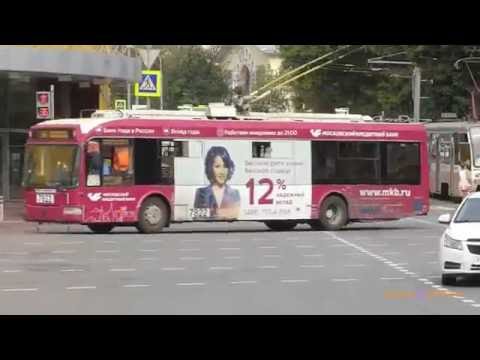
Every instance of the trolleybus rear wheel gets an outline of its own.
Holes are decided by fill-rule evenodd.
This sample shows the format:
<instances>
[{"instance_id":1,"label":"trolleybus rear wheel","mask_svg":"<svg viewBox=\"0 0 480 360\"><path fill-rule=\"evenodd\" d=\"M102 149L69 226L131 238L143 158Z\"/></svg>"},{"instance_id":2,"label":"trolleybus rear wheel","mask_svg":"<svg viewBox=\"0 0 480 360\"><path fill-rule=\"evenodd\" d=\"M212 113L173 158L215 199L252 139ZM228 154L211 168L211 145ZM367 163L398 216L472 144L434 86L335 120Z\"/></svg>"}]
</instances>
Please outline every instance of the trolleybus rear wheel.
<instances>
[{"instance_id":1,"label":"trolleybus rear wheel","mask_svg":"<svg viewBox=\"0 0 480 360\"><path fill-rule=\"evenodd\" d=\"M340 229L348 223L348 216L347 205L343 199L338 196L332 195L327 198L322 204L320 208L319 222L324 229L330 231L335 231Z\"/></svg>"}]
</instances>

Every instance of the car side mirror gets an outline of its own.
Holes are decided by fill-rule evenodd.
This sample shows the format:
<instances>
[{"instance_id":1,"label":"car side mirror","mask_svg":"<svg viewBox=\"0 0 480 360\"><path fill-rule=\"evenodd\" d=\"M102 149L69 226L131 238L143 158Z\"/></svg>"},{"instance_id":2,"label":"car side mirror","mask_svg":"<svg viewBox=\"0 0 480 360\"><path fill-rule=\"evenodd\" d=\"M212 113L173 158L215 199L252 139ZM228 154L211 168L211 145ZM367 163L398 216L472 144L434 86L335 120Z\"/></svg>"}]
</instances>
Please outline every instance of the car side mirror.
<instances>
[{"instance_id":1,"label":"car side mirror","mask_svg":"<svg viewBox=\"0 0 480 360\"><path fill-rule=\"evenodd\" d=\"M444 214L442 215L438 218L438 222L442 224L450 224L451 220L451 215L449 214Z\"/></svg>"}]
</instances>

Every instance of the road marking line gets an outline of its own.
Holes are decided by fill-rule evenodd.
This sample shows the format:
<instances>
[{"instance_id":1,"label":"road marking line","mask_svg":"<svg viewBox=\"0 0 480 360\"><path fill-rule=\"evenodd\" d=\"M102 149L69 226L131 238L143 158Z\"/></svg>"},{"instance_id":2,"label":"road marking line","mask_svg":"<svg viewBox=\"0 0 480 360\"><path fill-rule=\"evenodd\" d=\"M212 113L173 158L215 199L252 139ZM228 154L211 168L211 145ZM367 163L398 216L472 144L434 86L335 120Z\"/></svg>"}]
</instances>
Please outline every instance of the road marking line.
<instances>
[{"instance_id":1,"label":"road marking line","mask_svg":"<svg viewBox=\"0 0 480 360\"><path fill-rule=\"evenodd\" d=\"M161 239L144 239L146 240L141 240L145 243L160 243L164 241ZM190 240L188 241L192 241L194 240ZM200 240L196 240L194 241L198 241ZM186 240L181 240L184 241Z\"/></svg>"},{"instance_id":2,"label":"road marking line","mask_svg":"<svg viewBox=\"0 0 480 360\"><path fill-rule=\"evenodd\" d=\"M413 272L409 271L404 274L411 275L417 275Z\"/></svg>"},{"instance_id":3,"label":"road marking line","mask_svg":"<svg viewBox=\"0 0 480 360\"><path fill-rule=\"evenodd\" d=\"M285 279L280 281L283 283L305 283L310 281L308 280L299 280L289 279Z\"/></svg>"},{"instance_id":4,"label":"road marking line","mask_svg":"<svg viewBox=\"0 0 480 360\"><path fill-rule=\"evenodd\" d=\"M2 289L2 291L7 292L27 292L38 291L38 288L12 288L10 289Z\"/></svg>"},{"instance_id":5,"label":"road marking line","mask_svg":"<svg viewBox=\"0 0 480 360\"><path fill-rule=\"evenodd\" d=\"M223 251L238 251L242 249L240 248L221 248L218 250Z\"/></svg>"},{"instance_id":6,"label":"road marking line","mask_svg":"<svg viewBox=\"0 0 480 360\"><path fill-rule=\"evenodd\" d=\"M252 281L254 280L248 281L250 280L247 280L243 281L234 281L229 283L236 285L237 284L255 284L258 282L256 281Z\"/></svg>"},{"instance_id":7,"label":"road marking line","mask_svg":"<svg viewBox=\"0 0 480 360\"><path fill-rule=\"evenodd\" d=\"M380 280L403 280L406 278L400 277L384 277L380 278Z\"/></svg>"},{"instance_id":8,"label":"road marking line","mask_svg":"<svg viewBox=\"0 0 480 360\"><path fill-rule=\"evenodd\" d=\"M220 242L240 242L240 239L218 239L215 241Z\"/></svg>"},{"instance_id":9,"label":"road marking line","mask_svg":"<svg viewBox=\"0 0 480 360\"><path fill-rule=\"evenodd\" d=\"M462 302L467 303L475 303L475 301L473 300L467 299L463 299Z\"/></svg>"},{"instance_id":10,"label":"road marking line","mask_svg":"<svg viewBox=\"0 0 480 360\"><path fill-rule=\"evenodd\" d=\"M59 243L61 244L59 245L72 245L83 244L86 242L84 241L64 241Z\"/></svg>"},{"instance_id":11,"label":"road marking line","mask_svg":"<svg viewBox=\"0 0 480 360\"><path fill-rule=\"evenodd\" d=\"M397 263L397 265L404 266L408 265L410 263L406 262L403 262L405 263Z\"/></svg>"},{"instance_id":12,"label":"road marking line","mask_svg":"<svg viewBox=\"0 0 480 360\"><path fill-rule=\"evenodd\" d=\"M308 257L321 257L325 255L323 254L304 254L301 256Z\"/></svg>"},{"instance_id":13,"label":"road marking line","mask_svg":"<svg viewBox=\"0 0 480 360\"><path fill-rule=\"evenodd\" d=\"M270 265L266 265L262 266L258 266L257 268L262 269L274 269L278 268L278 266Z\"/></svg>"},{"instance_id":14,"label":"road marking line","mask_svg":"<svg viewBox=\"0 0 480 360\"><path fill-rule=\"evenodd\" d=\"M183 267L165 267L161 269L164 271L182 271L186 269Z\"/></svg>"},{"instance_id":15,"label":"road marking line","mask_svg":"<svg viewBox=\"0 0 480 360\"><path fill-rule=\"evenodd\" d=\"M28 252L0 252L0 254L7 255L28 255Z\"/></svg>"},{"instance_id":16,"label":"road marking line","mask_svg":"<svg viewBox=\"0 0 480 360\"><path fill-rule=\"evenodd\" d=\"M275 246L261 246L257 248L261 249L276 249L279 247Z\"/></svg>"},{"instance_id":17,"label":"road marking line","mask_svg":"<svg viewBox=\"0 0 480 360\"><path fill-rule=\"evenodd\" d=\"M65 259L57 258L48 258L50 259L46 259L45 262L66 262L66 260Z\"/></svg>"},{"instance_id":18,"label":"road marking line","mask_svg":"<svg viewBox=\"0 0 480 360\"><path fill-rule=\"evenodd\" d=\"M473 307L480 307L480 304L472 304Z\"/></svg>"},{"instance_id":19,"label":"road marking line","mask_svg":"<svg viewBox=\"0 0 480 360\"><path fill-rule=\"evenodd\" d=\"M438 289L442 287L439 285L432 285L432 287Z\"/></svg>"},{"instance_id":20,"label":"road marking line","mask_svg":"<svg viewBox=\"0 0 480 360\"><path fill-rule=\"evenodd\" d=\"M382 255L397 255L402 253L399 252L386 252L382 253Z\"/></svg>"},{"instance_id":21,"label":"road marking line","mask_svg":"<svg viewBox=\"0 0 480 360\"><path fill-rule=\"evenodd\" d=\"M151 285L147 284L126 284L128 285L123 285L123 287L128 288L138 288L151 287Z\"/></svg>"},{"instance_id":22,"label":"road marking line","mask_svg":"<svg viewBox=\"0 0 480 360\"><path fill-rule=\"evenodd\" d=\"M420 278L416 280L421 281L423 282L426 281L430 281L428 279L424 278Z\"/></svg>"},{"instance_id":23,"label":"road marking line","mask_svg":"<svg viewBox=\"0 0 480 360\"><path fill-rule=\"evenodd\" d=\"M213 266L215 267L210 267L209 270L233 270L233 267L228 267L216 266L218 267Z\"/></svg>"},{"instance_id":24,"label":"road marking line","mask_svg":"<svg viewBox=\"0 0 480 360\"><path fill-rule=\"evenodd\" d=\"M119 250L96 250L96 253L118 253L121 251Z\"/></svg>"},{"instance_id":25,"label":"road marking line","mask_svg":"<svg viewBox=\"0 0 480 360\"><path fill-rule=\"evenodd\" d=\"M204 283L178 283L175 285L182 286L202 286L206 284Z\"/></svg>"},{"instance_id":26,"label":"road marking line","mask_svg":"<svg viewBox=\"0 0 480 360\"><path fill-rule=\"evenodd\" d=\"M180 257L180 260L184 261L197 260L203 260L206 258L204 257Z\"/></svg>"},{"instance_id":27,"label":"road marking line","mask_svg":"<svg viewBox=\"0 0 480 360\"><path fill-rule=\"evenodd\" d=\"M457 209L455 208L441 206L431 206L430 208L433 210L440 210L453 211Z\"/></svg>"},{"instance_id":28,"label":"road marking line","mask_svg":"<svg viewBox=\"0 0 480 360\"><path fill-rule=\"evenodd\" d=\"M227 256L225 257L223 258L228 260L231 259L241 259L241 257L239 256Z\"/></svg>"},{"instance_id":29,"label":"road marking line","mask_svg":"<svg viewBox=\"0 0 480 360\"><path fill-rule=\"evenodd\" d=\"M312 249L317 247L313 245L312 245L297 245L294 247L301 249Z\"/></svg>"},{"instance_id":30,"label":"road marking line","mask_svg":"<svg viewBox=\"0 0 480 360\"><path fill-rule=\"evenodd\" d=\"M364 267L367 265L363 264L346 264L343 266L348 267Z\"/></svg>"},{"instance_id":31,"label":"road marking line","mask_svg":"<svg viewBox=\"0 0 480 360\"><path fill-rule=\"evenodd\" d=\"M154 261L160 259L156 257L141 257L143 258L139 258L139 260L144 261Z\"/></svg>"},{"instance_id":32,"label":"road marking line","mask_svg":"<svg viewBox=\"0 0 480 360\"><path fill-rule=\"evenodd\" d=\"M138 271L134 268L115 268L113 269L109 269L109 271L114 272L131 272Z\"/></svg>"},{"instance_id":33,"label":"road marking line","mask_svg":"<svg viewBox=\"0 0 480 360\"><path fill-rule=\"evenodd\" d=\"M53 254L70 254L75 253L78 251L74 250L57 250L50 252Z\"/></svg>"},{"instance_id":34,"label":"road marking line","mask_svg":"<svg viewBox=\"0 0 480 360\"><path fill-rule=\"evenodd\" d=\"M161 250L159 249L139 249L138 251L142 252L151 253L157 252Z\"/></svg>"},{"instance_id":35,"label":"road marking line","mask_svg":"<svg viewBox=\"0 0 480 360\"><path fill-rule=\"evenodd\" d=\"M323 268L326 266L322 265L300 265L301 268Z\"/></svg>"},{"instance_id":36,"label":"road marking line","mask_svg":"<svg viewBox=\"0 0 480 360\"><path fill-rule=\"evenodd\" d=\"M63 269L59 271L63 272L82 272L86 270L83 269Z\"/></svg>"},{"instance_id":37,"label":"road marking line","mask_svg":"<svg viewBox=\"0 0 480 360\"><path fill-rule=\"evenodd\" d=\"M119 242L112 240L105 240L104 243L107 244L116 244Z\"/></svg>"},{"instance_id":38,"label":"road marking line","mask_svg":"<svg viewBox=\"0 0 480 360\"><path fill-rule=\"evenodd\" d=\"M358 281L358 279L333 279L330 281L337 282L345 282Z\"/></svg>"},{"instance_id":39,"label":"road marking line","mask_svg":"<svg viewBox=\"0 0 480 360\"><path fill-rule=\"evenodd\" d=\"M281 258L281 255L263 255L263 257L268 258Z\"/></svg>"},{"instance_id":40,"label":"road marking line","mask_svg":"<svg viewBox=\"0 0 480 360\"><path fill-rule=\"evenodd\" d=\"M435 276L427 276L427 278L432 279L440 279L441 277L442 276L438 276L434 275Z\"/></svg>"},{"instance_id":41,"label":"road marking line","mask_svg":"<svg viewBox=\"0 0 480 360\"><path fill-rule=\"evenodd\" d=\"M22 272L22 270L4 270L1 272L6 273L15 273Z\"/></svg>"},{"instance_id":42,"label":"road marking line","mask_svg":"<svg viewBox=\"0 0 480 360\"><path fill-rule=\"evenodd\" d=\"M37 246L44 245L44 243L40 242L24 242L24 245L28 245Z\"/></svg>"},{"instance_id":43,"label":"road marking line","mask_svg":"<svg viewBox=\"0 0 480 360\"><path fill-rule=\"evenodd\" d=\"M408 243L407 246L418 246L422 244L416 243Z\"/></svg>"},{"instance_id":44,"label":"road marking line","mask_svg":"<svg viewBox=\"0 0 480 360\"><path fill-rule=\"evenodd\" d=\"M191 251L199 251L202 249L198 248L187 248L183 249L178 249L176 250L186 252Z\"/></svg>"},{"instance_id":45,"label":"road marking line","mask_svg":"<svg viewBox=\"0 0 480 360\"><path fill-rule=\"evenodd\" d=\"M96 289L96 286L70 286L72 287L67 287L64 289L69 290L81 290Z\"/></svg>"}]
</instances>

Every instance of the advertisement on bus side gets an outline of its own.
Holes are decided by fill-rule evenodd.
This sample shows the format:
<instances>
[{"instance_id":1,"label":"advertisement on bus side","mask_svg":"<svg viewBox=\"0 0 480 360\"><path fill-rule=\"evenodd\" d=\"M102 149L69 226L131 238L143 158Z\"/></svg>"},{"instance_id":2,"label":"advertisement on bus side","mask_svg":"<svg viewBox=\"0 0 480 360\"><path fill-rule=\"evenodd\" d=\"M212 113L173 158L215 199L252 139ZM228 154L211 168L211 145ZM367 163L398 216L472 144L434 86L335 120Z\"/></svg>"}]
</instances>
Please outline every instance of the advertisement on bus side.
<instances>
[{"instance_id":1,"label":"advertisement on bus side","mask_svg":"<svg viewBox=\"0 0 480 360\"><path fill-rule=\"evenodd\" d=\"M309 218L311 214L311 187L310 160L308 143L285 141L263 142L229 141L206 141L199 143L196 154L192 146L192 152L188 158L175 158L175 220L184 221L282 219L302 219ZM295 157L296 152L303 155Z\"/></svg>"}]
</instances>

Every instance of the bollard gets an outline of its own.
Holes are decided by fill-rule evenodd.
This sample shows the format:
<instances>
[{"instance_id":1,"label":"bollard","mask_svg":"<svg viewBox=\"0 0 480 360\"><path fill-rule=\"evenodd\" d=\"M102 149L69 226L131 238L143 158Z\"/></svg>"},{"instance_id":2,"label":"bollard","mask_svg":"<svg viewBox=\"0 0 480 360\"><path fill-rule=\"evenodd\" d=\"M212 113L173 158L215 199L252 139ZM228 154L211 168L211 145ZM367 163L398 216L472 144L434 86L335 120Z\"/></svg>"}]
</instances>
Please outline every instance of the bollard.
<instances>
[{"instance_id":1,"label":"bollard","mask_svg":"<svg viewBox=\"0 0 480 360\"><path fill-rule=\"evenodd\" d=\"M1 223L4 219L4 200L3 196L0 196L0 221Z\"/></svg>"}]
</instances>

